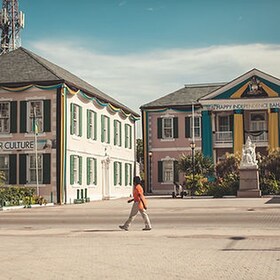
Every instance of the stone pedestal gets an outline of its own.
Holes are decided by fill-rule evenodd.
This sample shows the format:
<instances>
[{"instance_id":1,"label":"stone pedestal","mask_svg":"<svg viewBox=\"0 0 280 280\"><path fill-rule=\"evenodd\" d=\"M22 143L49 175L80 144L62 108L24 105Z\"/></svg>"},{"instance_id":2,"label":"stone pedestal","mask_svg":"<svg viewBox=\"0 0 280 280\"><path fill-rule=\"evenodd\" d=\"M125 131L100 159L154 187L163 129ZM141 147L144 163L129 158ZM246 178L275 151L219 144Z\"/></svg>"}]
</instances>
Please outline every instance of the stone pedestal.
<instances>
[{"instance_id":1,"label":"stone pedestal","mask_svg":"<svg viewBox=\"0 0 280 280\"><path fill-rule=\"evenodd\" d=\"M244 198L257 198L261 197L261 192L259 188L259 176L258 167L256 166L251 166L253 167L240 168L239 170L240 178L239 189L237 193L237 197Z\"/></svg>"}]
</instances>

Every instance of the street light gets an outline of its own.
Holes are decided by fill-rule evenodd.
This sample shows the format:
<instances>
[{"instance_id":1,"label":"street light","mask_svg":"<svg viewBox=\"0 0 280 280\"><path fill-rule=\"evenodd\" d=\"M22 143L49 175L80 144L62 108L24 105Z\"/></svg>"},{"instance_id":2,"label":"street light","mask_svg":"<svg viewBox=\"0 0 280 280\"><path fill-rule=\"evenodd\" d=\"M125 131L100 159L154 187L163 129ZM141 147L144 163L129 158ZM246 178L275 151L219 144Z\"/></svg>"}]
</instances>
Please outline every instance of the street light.
<instances>
[{"instance_id":1,"label":"street light","mask_svg":"<svg viewBox=\"0 0 280 280\"><path fill-rule=\"evenodd\" d=\"M192 153L191 152L192 160L192 181L191 196L193 191L194 190L195 180L195 160L194 156L195 146L195 142L192 141L190 144L190 146Z\"/></svg>"},{"instance_id":2,"label":"street light","mask_svg":"<svg viewBox=\"0 0 280 280\"><path fill-rule=\"evenodd\" d=\"M194 102L192 102L192 142L190 144L191 149L192 153L192 181L191 196L195 186L195 179L194 181L195 173L195 153L195 130L194 126L195 126L194 106Z\"/></svg>"},{"instance_id":3,"label":"street light","mask_svg":"<svg viewBox=\"0 0 280 280\"><path fill-rule=\"evenodd\" d=\"M152 185L151 180L151 171L152 165L151 167L152 159L152 151L151 151L148 153L149 157L149 188L148 192L151 193L151 183Z\"/></svg>"}]
</instances>

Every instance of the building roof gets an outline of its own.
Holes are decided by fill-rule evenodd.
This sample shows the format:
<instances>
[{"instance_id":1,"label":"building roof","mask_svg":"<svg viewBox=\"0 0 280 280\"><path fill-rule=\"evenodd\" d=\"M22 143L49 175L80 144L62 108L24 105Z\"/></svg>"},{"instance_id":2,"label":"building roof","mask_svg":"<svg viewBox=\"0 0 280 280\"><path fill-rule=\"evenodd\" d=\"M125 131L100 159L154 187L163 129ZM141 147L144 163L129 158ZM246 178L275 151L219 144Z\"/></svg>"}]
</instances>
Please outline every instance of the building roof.
<instances>
[{"instance_id":1,"label":"building roof","mask_svg":"<svg viewBox=\"0 0 280 280\"><path fill-rule=\"evenodd\" d=\"M192 102L195 102L200 98L216 90L225 84L223 83L216 83L214 84L195 84L185 85L185 87L180 89L165 96L155 100L142 106L141 105L141 109L169 107L177 107L184 106L192 104Z\"/></svg>"},{"instance_id":2,"label":"building roof","mask_svg":"<svg viewBox=\"0 0 280 280\"><path fill-rule=\"evenodd\" d=\"M107 102L122 109L126 112L132 113L135 116L139 117L139 115L126 106L91 85L73 74L57 65L43 58L24 48L21 47L13 51L0 56L0 86L8 86L13 87L31 84L48 85L62 83L66 84L73 89L78 89L88 94L97 98L102 101Z\"/></svg>"}]
</instances>

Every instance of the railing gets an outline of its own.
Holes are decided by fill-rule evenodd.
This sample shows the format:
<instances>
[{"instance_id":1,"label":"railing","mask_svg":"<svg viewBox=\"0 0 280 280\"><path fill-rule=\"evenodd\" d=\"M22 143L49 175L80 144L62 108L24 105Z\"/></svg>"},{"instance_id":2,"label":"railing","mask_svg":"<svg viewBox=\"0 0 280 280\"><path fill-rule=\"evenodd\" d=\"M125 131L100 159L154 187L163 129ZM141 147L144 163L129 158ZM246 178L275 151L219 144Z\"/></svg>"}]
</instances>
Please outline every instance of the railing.
<instances>
[{"instance_id":1,"label":"railing","mask_svg":"<svg viewBox=\"0 0 280 280\"><path fill-rule=\"evenodd\" d=\"M233 142L233 138L232 131L216 131L215 134L215 142L218 143L231 143Z\"/></svg>"},{"instance_id":2,"label":"railing","mask_svg":"<svg viewBox=\"0 0 280 280\"><path fill-rule=\"evenodd\" d=\"M253 133L245 133L245 139L247 139L248 135L253 143L258 143L267 142L268 140L268 134L267 132L263 132L261 135L255 136L251 134Z\"/></svg>"}]
</instances>

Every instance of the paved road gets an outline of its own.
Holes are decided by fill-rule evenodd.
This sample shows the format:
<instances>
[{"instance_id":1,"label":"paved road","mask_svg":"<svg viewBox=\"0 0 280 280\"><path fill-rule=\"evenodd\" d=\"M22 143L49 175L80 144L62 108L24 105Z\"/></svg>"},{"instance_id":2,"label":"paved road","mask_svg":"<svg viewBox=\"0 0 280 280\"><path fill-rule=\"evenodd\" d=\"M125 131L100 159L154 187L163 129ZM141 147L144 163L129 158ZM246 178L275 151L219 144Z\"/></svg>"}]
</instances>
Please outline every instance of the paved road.
<instances>
[{"instance_id":1,"label":"paved road","mask_svg":"<svg viewBox=\"0 0 280 280\"><path fill-rule=\"evenodd\" d=\"M149 197L149 213L154 230L147 232L142 232L143 223L139 214L128 233L117 228L128 216L131 205L126 203L126 199L107 201L98 201L80 205L69 205L7 211L0 212L0 279L21 279L25 280L42 279L142 279L187 279L194 280L229 279L276 280L280 279L280 198L244 199L172 199L168 197Z\"/></svg>"}]
</instances>

